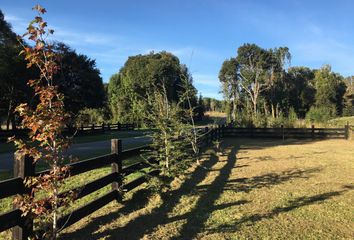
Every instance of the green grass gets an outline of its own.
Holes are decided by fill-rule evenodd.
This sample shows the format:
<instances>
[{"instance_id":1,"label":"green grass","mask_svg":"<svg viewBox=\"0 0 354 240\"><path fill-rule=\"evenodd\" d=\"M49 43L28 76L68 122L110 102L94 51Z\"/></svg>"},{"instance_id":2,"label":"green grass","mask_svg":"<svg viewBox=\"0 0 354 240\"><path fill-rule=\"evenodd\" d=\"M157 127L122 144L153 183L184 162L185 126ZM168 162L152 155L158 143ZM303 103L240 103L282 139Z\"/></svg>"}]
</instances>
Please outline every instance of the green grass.
<instances>
[{"instance_id":1,"label":"green grass","mask_svg":"<svg viewBox=\"0 0 354 240\"><path fill-rule=\"evenodd\" d=\"M173 181L171 191L149 195L144 194L144 186L134 194L126 196L124 204L113 202L65 230L62 235L63 239L222 239L353 239L354 211L353 203L354 197L354 146L351 141L339 140L329 140L316 142L287 140L281 141L240 139L242 140L224 140L223 151L221 155L212 150L205 152L202 166L192 168L185 178Z\"/></svg>"},{"instance_id":2,"label":"green grass","mask_svg":"<svg viewBox=\"0 0 354 240\"><path fill-rule=\"evenodd\" d=\"M350 116L352 117L342 117L333 119L329 121L329 124L340 127L345 127L343 126L347 124L348 123L350 124L348 125L354 126L354 116Z\"/></svg>"}]
</instances>

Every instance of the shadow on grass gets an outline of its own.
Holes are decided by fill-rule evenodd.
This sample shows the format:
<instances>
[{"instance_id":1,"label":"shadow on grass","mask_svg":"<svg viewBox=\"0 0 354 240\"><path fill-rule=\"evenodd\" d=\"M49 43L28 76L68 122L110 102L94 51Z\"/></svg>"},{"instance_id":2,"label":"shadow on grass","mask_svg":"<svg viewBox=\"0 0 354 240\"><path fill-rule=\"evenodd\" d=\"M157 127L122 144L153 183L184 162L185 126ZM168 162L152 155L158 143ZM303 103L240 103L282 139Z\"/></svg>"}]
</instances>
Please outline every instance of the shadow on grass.
<instances>
[{"instance_id":1,"label":"shadow on grass","mask_svg":"<svg viewBox=\"0 0 354 240\"><path fill-rule=\"evenodd\" d=\"M310 178L312 174L322 171L320 168L310 168L305 170L299 170L295 169L287 171L284 171L280 173L271 173L253 177L251 178L241 178L225 181L223 188L223 190L232 190L238 192L249 192L255 189L277 185L290 180L303 178L306 179ZM211 185L199 185L197 187L198 191L205 192Z\"/></svg>"},{"instance_id":2,"label":"shadow on grass","mask_svg":"<svg viewBox=\"0 0 354 240\"><path fill-rule=\"evenodd\" d=\"M230 233L237 232L240 225L245 224L252 225L259 221L266 219L270 219L282 213L286 213L298 208L314 204L318 204L322 202L343 194L354 189L354 185L345 185L342 190L329 192L321 194L310 196L305 196L297 198L289 202L287 206L283 207L277 207L268 213L262 214L254 214L240 219L240 220L230 224L218 226L214 231L209 229L208 233L212 234L213 233Z\"/></svg>"},{"instance_id":3,"label":"shadow on grass","mask_svg":"<svg viewBox=\"0 0 354 240\"><path fill-rule=\"evenodd\" d=\"M145 215L141 215L127 223L124 227L112 229L108 229L99 233L95 233L102 225L107 224L113 221L124 214L124 210L120 209L105 216L95 218L87 225L73 233L63 234L62 239L78 239L84 236L90 236L90 239L97 239L102 237L106 237L106 239L138 239L142 238L144 234L152 232L155 227L161 224L168 222L168 215L179 202L182 196L187 195L194 191L196 185L205 179L208 173L207 169L209 169L218 162L218 158L213 154L209 154L208 159L202 162L201 166L198 167L182 185L179 189L160 194L163 202L161 205L151 210L149 214ZM126 207L125 214L129 213L145 206L143 204L138 204L136 209L134 209L127 206L132 204L128 202Z\"/></svg>"},{"instance_id":4,"label":"shadow on grass","mask_svg":"<svg viewBox=\"0 0 354 240\"><path fill-rule=\"evenodd\" d=\"M178 233L175 239L192 239L196 237L198 233L204 230L205 223L213 211L241 204L247 204L247 201L242 200L226 204L214 205L224 190L231 190L248 192L254 189L271 186L297 178L308 178L314 173L321 170L318 168L314 168L302 170L295 170L285 171L278 174L272 173L250 178L241 178L233 180L229 179L232 171L236 167L236 154L240 149L244 150L249 148L239 148L246 143L235 141L231 142L224 142L222 147L230 152L227 155L227 161L218 161L218 157L211 151L206 155L208 158L184 181L179 189L160 194L162 203L144 215L140 215L133 219L125 225L120 227L107 228L101 231L100 227L109 224L118 218L135 211L144 208L148 201L149 193L145 191L135 193L132 201L128 201L124 207L119 209L104 216L93 218L90 223L72 233L62 234L63 239L79 239L83 237L88 237L91 239L96 239L104 237L106 239L141 239L144 235L153 233L156 229L159 226L181 220L185 221ZM251 216L240 220L236 224L240 224L251 221L257 221L264 218L270 218L282 212L320 201L342 193L343 192L334 192L326 194L296 199L287 207L274 209L271 213L263 215L257 214ZM196 204L188 213L172 217L168 216L173 212L174 207L179 204L184 195L197 194L199 197ZM209 174L212 167L219 162L226 162L219 170L218 168L219 173L212 183L207 185L198 186ZM259 149L277 145L277 141L273 141L266 144L262 143ZM224 229L227 231L230 226L225 225L220 228L221 233ZM235 225L231 226L235 231Z\"/></svg>"}]
</instances>

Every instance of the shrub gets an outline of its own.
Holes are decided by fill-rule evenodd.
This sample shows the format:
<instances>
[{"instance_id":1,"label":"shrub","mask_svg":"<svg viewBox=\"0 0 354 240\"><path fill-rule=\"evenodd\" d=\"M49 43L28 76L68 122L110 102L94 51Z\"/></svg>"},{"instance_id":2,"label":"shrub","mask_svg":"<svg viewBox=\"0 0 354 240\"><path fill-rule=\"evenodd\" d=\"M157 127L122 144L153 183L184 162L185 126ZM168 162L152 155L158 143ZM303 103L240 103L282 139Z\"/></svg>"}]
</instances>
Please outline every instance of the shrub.
<instances>
[{"instance_id":1,"label":"shrub","mask_svg":"<svg viewBox=\"0 0 354 240\"><path fill-rule=\"evenodd\" d=\"M328 121L336 116L336 110L334 106L330 107L311 107L307 114L306 115L306 121L313 123L313 122L320 123L327 123Z\"/></svg>"},{"instance_id":2,"label":"shrub","mask_svg":"<svg viewBox=\"0 0 354 240\"><path fill-rule=\"evenodd\" d=\"M90 108L86 108L82 110L79 113L76 121L78 125L98 124L99 125L108 122L109 116L109 114L107 110L103 108L96 109Z\"/></svg>"}]
</instances>

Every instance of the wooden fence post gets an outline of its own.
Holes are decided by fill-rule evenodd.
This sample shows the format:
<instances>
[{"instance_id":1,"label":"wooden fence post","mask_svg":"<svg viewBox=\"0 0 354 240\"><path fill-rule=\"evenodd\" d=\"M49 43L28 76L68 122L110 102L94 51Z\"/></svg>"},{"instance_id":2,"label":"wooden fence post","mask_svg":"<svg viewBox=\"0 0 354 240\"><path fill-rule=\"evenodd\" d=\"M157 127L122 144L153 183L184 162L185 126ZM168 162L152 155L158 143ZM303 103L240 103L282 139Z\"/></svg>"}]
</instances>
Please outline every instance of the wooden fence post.
<instances>
[{"instance_id":1,"label":"wooden fence post","mask_svg":"<svg viewBox=\"0 0 354 240\"><path fill-rule=\"evenodd\" d=\"M284 127L282 123L281 127L282 137L283 142L285 138L284 130Z\"/></svg>"},{"instance_id":2,"label":"wooden fence post","mask_svg":"<svg viewBox=\"0 0 354 240\"><path fill-rule=\"evenodd\" d=\"M347 139L348 141L349 137L349 122L347 122L347 124L345 126L345 139Z\"/></svg>"},{"instance_id":3,"label":"wooden fence post","mask_svg":"<svg viewBox=\"0 0 354 240\"><path fill-rule=\"evenodd\" d=\"M120 131L121 129L121 125L118 121L117 126L117 130Z\"/></svg>"},{"instance_id":4,"label":"wooden fence post","mask_svg":"<svg viewBox=\"0 0 354 240\"><path fill-rule=\"evenodd\" d=\"M315 138L315 134L314 129L315 127L312 123L311 130L311 137L313 141Z\"/></svg>"},{"instance_id":5,"label":"wooden fence post","mask_svg":"<svg viewBox=\"0 0 354 240\"><path fill-rule=\"evenodd\" d=\"M122 179L120 174L122 170L122 160L120 156L122 152L122 141L119 139L111 139L111 153L116 155L114 157L114 161L111 165L112 173L117 173L117 177L118 177L117 181L113 182L112 185L112 190L115 191L116 191L117 197L117 199L115 200L120 201L121 199L121 195L120 197L119 189L122 184Z\"/></svg>"},{"instance_id":6,"label":"wooden fence post","mask_svg":"<svg viewBox=\"0 0 354 240\"><path fill-rule=\"evenodd\" d=\"M108 123L107 126L107 130L110 131L111 130L110 125L110 123Z\"/></svg>"},{"instance_id":7,"label":"wooden fence post","mask_svg":"<svg viewBox=\"0 0 354 240\"><path fill-rule=\"evenodd\" d=\"M91 127L92 131L94 131L95 127L95 125L93 123Z\"/></svg>"},{"instance_id":8,"label":"wooden fence post","mask_svg":"<svg viewBox=\"0 0 354 240\"><path fill-rule=\"evenodd\" d=\"M24 181L26 177L34 176L35 174L35 166L33 162L33 159L27 156L20 156L16 154L15 153L14 166L14 177L21 177ZM29 238L33 233L33 219L31 218L27 215L27 216L22 218L22 221L20 225L13 228L12 233L13 239L16 240L25 240ZM26 186L24 186L24 193L29 195L32 191L32 189ZM18 206L14 205L14 209L18 209Z\"/></svg>"},{"instance_id":9,"label":"wooden fence post","mask_svg":"<svg viewBox=\"0 0 354 240\"><path fill-rule=\"evenodd\" d=\"M205 127L205 132L206 136L205 134L206 138L205 140L206 142L206 146L209 142L209 137L208 130L209 132L209 127Z\"/></svg>"},{"instance_id":10,"label":"wooden fence post","mask_svg":"<svg viewBox=\"0 0 354 240\"><path fill-rule=\"evenodd\" d=\"M102 131L104 134L105 130L105 125L106 124L102 123Z\"/></svg>"},{"instance_id":11,"label":"wooden fence post","mask_svg":"<svg viewBox=\"0 0 354 240\"><path fill-rule=\"evenodd\" d=\"M82 123L81 125L81 131L83 132L84 131L84 127Z\"/></svg>"}]
</instances>

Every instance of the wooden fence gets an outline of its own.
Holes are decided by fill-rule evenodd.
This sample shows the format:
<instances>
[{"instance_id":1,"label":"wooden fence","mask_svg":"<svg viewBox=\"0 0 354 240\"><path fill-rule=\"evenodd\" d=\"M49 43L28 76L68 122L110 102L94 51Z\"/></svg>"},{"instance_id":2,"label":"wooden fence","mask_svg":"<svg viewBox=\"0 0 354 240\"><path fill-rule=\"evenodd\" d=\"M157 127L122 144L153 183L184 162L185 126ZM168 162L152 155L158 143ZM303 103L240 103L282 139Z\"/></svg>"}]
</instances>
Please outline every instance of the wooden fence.
<instances>
[{"instance_id":1,"label":"wooden fence","mask_svg":"<svg viewBox=\"0 0 354 240\"><path fill-rule=\"evenodd\" d=\"M316 128L313 126L310 128L286 128L282 127L278 128L241 128L227 127L223 129L223 133L225 137L238 137L261 138L274 138L285 139L289 138L300 139L345 139L349 139L349 125L347 125L343 128Z\"/></svg>"},{"instance_id":2,"label":"wooden fence","mask_svg":"<svg viewBox=\"0 0 354 240\"><path fill-rule=\"evenodd\" d=\"M73 224L114 200L120 201L122 192L127 192L146 182L149 176L158 176L159 170L151 170L146 174L131 181L123 184L123 179L129 175L138 171L149 167L150 165L145 162L140 162L127 166L123 167L124 160L142 153L149 150L149 146L140 147L124 151L122 151L122 147L121 140L111 139L111 154L98 157L69 164L70 170L70 177L92 170L111 165L111 173L105 176L72 190L78 193L74 200L79 199L104 187L111 184L111 190L104 195L72 211L58 220L58 228L63 229ZM30 158L25 157L15 161L15 167L14 171L15 177L4 181L0 181L0 200L18 194L23 194L31 192L31 189L24 185L24 178L32 176L37 176L41 174L48 173L48 171L36 172L35 167ZM33 232L33 220L27 216L21 216L21 210L14 206L14 209L0 215L0 232L13 228L13 239L21 240L26 239ZM216 128L206 128L204 134L199 137L198 142L201 146L206 145L219 138L222 137L222 132L220 127ZM60 193L65 195L67 192Z\"/></svg>"},{"instance_id":3,"label":"wooden fence","mask_svg":"<svg viewBox=\"0 0 354 240\"><path fill-rule=\"evenodd\" d=\"M108 131L119 131L134 130L136 125L132 123L124 124L119 123L115 124L104 124L106 123L99 125L91 124L93 125L82 125L76 128L67 128L64 130L64 134L72 135L73 134L80 135L101 134L102 134ZM1 130L0 128L0 142L8 141L7 140L7 138L12 136L15 135L18 137L24 137L28 135L29 131L27 129L5 130Z\"/></svg>"}]
</instances>

